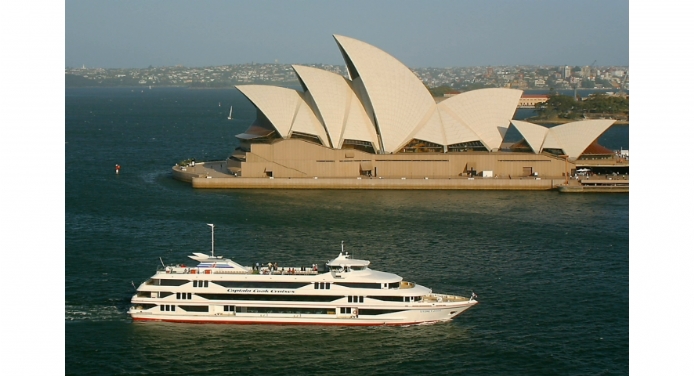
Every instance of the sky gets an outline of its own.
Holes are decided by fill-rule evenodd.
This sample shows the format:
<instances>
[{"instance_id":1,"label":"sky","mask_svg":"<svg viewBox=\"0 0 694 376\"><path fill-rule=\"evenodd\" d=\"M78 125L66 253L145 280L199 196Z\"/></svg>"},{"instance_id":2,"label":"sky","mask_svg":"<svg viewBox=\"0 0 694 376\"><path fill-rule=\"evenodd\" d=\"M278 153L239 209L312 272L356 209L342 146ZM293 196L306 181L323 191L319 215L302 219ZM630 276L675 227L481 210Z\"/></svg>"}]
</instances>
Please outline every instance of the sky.
<instances>
[{"instance_id":1,"label":"sky","mask_svg":"<svg viewBox=\"0 0 694 376\"><path fill-rule=\"evenodd\" d=\"M344 65L343 60L332 35L337 34L358 39L384 50L411 68L431 67L525 65L568 65L625 66L629 65L629 2L624 0L597 1L585 0L577 2L528 0L524 1L497 0L483 1L451 0L378 0L326 1L306 0L200 1L66 0L65 5L65 67L138 68L181 65L195 67L250 63L310 64L315 63Z\"/></svg>"}]
</instances>

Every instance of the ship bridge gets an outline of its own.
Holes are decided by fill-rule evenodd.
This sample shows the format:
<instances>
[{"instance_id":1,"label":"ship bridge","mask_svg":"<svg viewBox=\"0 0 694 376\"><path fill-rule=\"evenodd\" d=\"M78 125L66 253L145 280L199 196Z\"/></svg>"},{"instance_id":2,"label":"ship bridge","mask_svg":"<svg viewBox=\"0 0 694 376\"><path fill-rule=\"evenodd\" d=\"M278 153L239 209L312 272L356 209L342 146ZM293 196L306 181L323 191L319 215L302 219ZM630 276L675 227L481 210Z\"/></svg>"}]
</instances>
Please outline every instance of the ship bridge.
<instances>
[{"instance_id":1,"label":"ship bridge","mask_svg":"<svg viewBox=\"0 0 694 376\"><path fill-rule=\"evenodd\" d=\"M356 259L352 259L348 252L342 251L340 255L326 264L331 271L346 271L353 270L355 271L368 269L369 261L365 260Z\"/></svg>"}]
</instances>

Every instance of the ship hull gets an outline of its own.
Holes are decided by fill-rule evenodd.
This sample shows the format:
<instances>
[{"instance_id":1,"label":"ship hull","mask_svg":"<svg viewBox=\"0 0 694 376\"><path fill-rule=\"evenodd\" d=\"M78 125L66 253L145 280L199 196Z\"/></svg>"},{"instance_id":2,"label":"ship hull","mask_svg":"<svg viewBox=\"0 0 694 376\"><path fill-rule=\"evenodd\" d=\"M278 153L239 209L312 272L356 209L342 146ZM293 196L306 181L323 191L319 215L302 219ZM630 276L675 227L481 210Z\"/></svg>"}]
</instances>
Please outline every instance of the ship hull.
<instances>
[{"instance_id":1,"label":"ship hull","mask_svg":"<svg viewBox=\"0 0 694 376\"><path fill-rule=\"evenodd\" d=\"M306 315L283 315L231 314L201 315L158 314L149 312L130 312L133 321L148 322L161 322L204 324L226 324L249 325L307 325L340 326L396 326L426 324L449 321L478 303L475 301L461 305L447 305L443 307L420 307L395 314L390 314L385 317L365 317L357 315L326 315L331 317L318 317Z\"/></svg>"}]
</instances>

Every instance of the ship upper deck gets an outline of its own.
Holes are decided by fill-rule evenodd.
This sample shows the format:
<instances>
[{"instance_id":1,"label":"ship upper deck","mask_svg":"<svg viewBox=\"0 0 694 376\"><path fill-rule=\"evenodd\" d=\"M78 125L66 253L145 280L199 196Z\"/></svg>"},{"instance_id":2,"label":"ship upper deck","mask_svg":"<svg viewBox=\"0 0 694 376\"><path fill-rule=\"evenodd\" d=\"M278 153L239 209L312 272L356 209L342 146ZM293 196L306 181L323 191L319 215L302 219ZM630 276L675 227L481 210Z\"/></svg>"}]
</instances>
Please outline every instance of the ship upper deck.
<instances>
[{"instance_id":1,"label":"ship upper deck","mask_svg":"<svg viewBox=\"0 0 694 376\"><path fill-rule=\"evenodd\" d=\"M200 253L194 253L190 258L200 262L195 266L188 266L184 264L169 265L157 271L155 278L176 279L183 274L198 280L200 275L207 276L212 279L226 280L279 281L333 282L377 284L386 288L413 288L417 285L412 282L406 282L397 274L370 269L368 260L352 259L348 253L343 251L335 258L325 264L326 268L319 270L318 265L314 264L310 266L286 266L280 267L276 264L270 263L263 265L258 263L254 266L243 266L227 258L220 256L211 256Z\"/></svg>"}]
</instances>

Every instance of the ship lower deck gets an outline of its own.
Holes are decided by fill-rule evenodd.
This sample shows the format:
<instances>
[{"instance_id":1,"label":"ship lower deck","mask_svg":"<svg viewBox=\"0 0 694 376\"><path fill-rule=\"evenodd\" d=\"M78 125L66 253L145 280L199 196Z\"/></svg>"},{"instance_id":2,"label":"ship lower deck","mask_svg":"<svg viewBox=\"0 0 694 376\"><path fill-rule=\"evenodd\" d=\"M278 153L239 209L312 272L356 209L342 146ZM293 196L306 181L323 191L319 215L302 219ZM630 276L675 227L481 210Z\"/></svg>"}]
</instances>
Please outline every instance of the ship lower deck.
<instances>
[{"instance_id":1,"label":"ship lower deck","mask_svg":"<svg viewBox=\"0 0 694 376\"><path fill-rule=\"evenodd\" d=\"M399 312L381 315L366 315L360 314L359 308L349 307L337 307L332 313L324 314L293 314L271 313L238 313L234 312L214 313L189 313L148 311L131 309L130 313L134 321L152 321L182 323L255 325L259 324L274 325L315 325L338 326L396 326L432 323L451 320L476 304L476 301L466 301L458 304L441 304L436 306L424 305L420 307L410 307ZM362 308L362 312L369 309Z\"/></svg>"}]
</instances>

